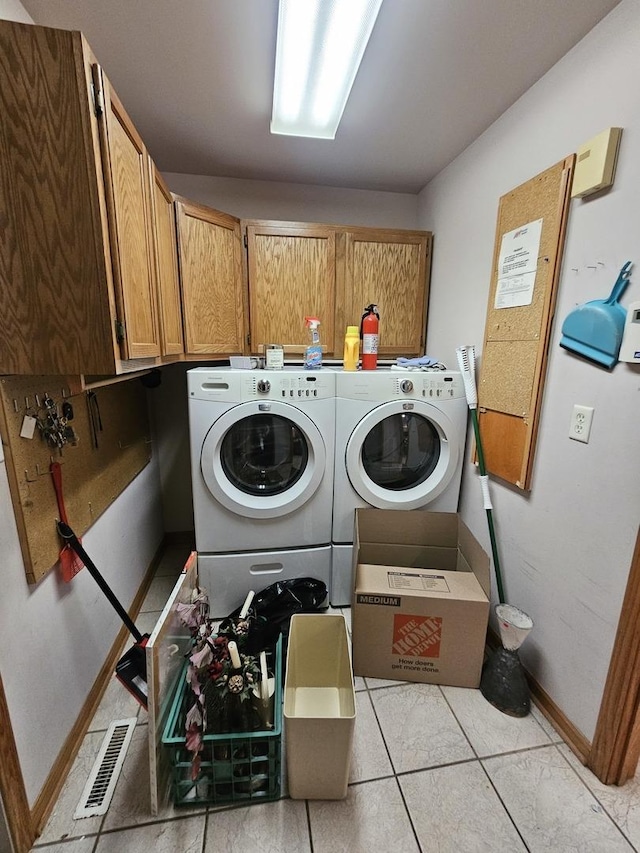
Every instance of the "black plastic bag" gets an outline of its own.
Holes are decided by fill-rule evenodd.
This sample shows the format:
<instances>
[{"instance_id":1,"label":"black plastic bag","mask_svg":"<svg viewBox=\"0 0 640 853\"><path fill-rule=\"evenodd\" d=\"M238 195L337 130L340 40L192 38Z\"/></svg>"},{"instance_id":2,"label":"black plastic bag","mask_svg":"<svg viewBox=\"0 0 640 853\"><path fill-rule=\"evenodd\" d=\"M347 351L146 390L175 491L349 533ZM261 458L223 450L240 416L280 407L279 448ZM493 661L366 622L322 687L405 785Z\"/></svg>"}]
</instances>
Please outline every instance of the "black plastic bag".
<instances>
[{"instance_id":1,"label":"black plastic bag","mask_svg":"<svg viewBox=\"0 0 640 853\"><path fill-rule=\"evenodd\" d=\"M255 621L248 635L246 650L248 654L257 654L261 649L274 646L277 641L279 634L283 634L283 650L286 649L291 616L296 613L313 613L326 609L329 605L327 598L327 588L325 582L309 577L304 577L278 581L257 592L252 601L250 611ZM228 622L238 616L241 609L240 605L219 625L219 633L224 634L228 628Z\"/></svg>"}]
</instances>

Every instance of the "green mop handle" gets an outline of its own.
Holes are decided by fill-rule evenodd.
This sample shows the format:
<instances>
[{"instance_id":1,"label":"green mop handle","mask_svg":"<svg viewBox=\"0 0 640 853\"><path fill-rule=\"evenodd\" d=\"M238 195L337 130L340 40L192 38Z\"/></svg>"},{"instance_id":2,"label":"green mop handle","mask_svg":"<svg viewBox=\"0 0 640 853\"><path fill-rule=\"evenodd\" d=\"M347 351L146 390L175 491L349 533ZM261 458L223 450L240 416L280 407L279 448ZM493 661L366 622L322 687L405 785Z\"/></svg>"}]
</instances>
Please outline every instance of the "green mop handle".
<instances>
[{"instance_id":1,"label":"green mop handle","mask_svg":"<svg viewBox=\"0 0 640 853\"><path fill-rule=\"evenodd\" d=\"M496 538L486 469L477 413L477 391L475 377L475 351L473 346L457 347L456 353L459 367L463 380L474 431L484 506L486 513L495 571L497 591L500 603L505 603L505 598Z\"/></svg>"}]
</instances>

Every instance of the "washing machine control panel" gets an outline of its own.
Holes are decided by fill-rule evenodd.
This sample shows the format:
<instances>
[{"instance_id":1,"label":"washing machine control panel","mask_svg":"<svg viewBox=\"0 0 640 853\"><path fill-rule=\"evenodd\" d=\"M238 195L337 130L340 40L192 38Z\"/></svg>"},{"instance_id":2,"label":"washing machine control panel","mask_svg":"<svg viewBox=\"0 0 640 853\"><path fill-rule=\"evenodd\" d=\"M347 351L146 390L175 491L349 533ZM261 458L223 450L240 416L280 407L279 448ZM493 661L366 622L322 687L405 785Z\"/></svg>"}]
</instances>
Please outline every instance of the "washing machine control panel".
<instances>
[{"instance_id":1,"label":"washing machine control panel","mask_svg":"<svg viewBox=\"0 0 640 853\"><path fill-rule=\"evenodd\" d=\"M299 403L322 399L328 399L334 397L334 378L331 374L312 373L308 371L279 370L272 370L268 376L255 376L246 378L244 386L244 399L250 399L255 396L265 399L294 403Z\"/></svg>"},{"instance_id":2,"label":"washing machine control panel","mask_svg":"<svg viewBox=\"0 0 640 853\"><path fill-rule=\"evenodd\" d=\"M335 376L329 371L311 371L302 369L302 371L286 371L272 379L273 390L271 396L284 402L296 403L309 402L316 400L332 399L335 395Z\"/></svg>"},{"instance_id":3,"label":"washing machine control panel","mask_svg":"<svg viewBox=\"0 0 640 853\"><path fill-rule=\"evenodd\" d=\"M232 405L256 399L267 400L279 400L284 402L297 403L333 399L335 395L335 373L329 370L309 370L293 368L258 370L224 368L213 371L207 368L195 368L187 372L189 399Z\"/></svg>"}]
</instances>

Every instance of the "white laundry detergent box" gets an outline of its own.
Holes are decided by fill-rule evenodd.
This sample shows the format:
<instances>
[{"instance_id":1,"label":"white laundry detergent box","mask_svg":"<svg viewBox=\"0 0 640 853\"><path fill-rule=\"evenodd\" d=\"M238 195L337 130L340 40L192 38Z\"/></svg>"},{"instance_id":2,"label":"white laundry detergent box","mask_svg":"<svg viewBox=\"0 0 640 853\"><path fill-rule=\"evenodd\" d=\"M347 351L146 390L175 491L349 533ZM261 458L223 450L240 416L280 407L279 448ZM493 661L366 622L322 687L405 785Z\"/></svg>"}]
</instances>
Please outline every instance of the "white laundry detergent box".
<instances>
[{"instance_id":1,"label":"white laundry detergent box","mask_svg":"<svg viewBox=\"0 0 640 853\"><path fill-rule=\"evenodd\" d=\"M466 687L479 687L489 614L490 582L490 559L458 514L421 511L357 509L355 519L354 542L354 587L352 613L353 668L354 675Z\"/></svg>"}]
</instances>

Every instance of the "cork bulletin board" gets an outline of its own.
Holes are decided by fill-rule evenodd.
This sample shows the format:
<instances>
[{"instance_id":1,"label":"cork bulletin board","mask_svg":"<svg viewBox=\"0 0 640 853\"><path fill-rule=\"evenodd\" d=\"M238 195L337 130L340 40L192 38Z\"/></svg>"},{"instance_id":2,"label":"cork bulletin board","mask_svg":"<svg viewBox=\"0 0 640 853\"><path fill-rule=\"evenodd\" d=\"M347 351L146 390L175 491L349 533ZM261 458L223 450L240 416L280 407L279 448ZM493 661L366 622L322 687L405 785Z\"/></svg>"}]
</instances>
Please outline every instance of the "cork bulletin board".
<instances>
[{"instance_id":1,"label":"cork bulletin board","mask_svg":"<svg viewBox=\"0 0 640 853\"><path fill-rule=\"evenodd\" d=\"M151 443L145 390L136 378L88 392L81 392L64 377L40 376L2 376L0 380L0 430L4 447L9 485L28 583L36 583L56 565L61 545L55 526L59 513L49 465L55 461L61 464L64 499L69 523L78 537L83 535L151 459ZM71 405L73 418L68 421L77 439L77 444L67 443L61 448L49 445L38 428L34 428L32 438L21 436L26 417L46 414L45 397L53 401L60 413L65 402Z\"/></svg>"},{"instance_id":2,"label":"cork bulletin board","mask_svg":"<svg viewBox=\"0 0 640 853\"><path fill-rule=\"evenodd\" d=\"M552 319L554 311L570 198L571 180L576 156L572 155L500 198L492 269L492 281L488 303L478 398L480 427L487 471L523 490L530 491L531 477ZM540 228L536 271L530 274L526 304L510 304L504 294L505 281L500 279L503 238L529 226Z\"/></svg>"}]
</instances>

